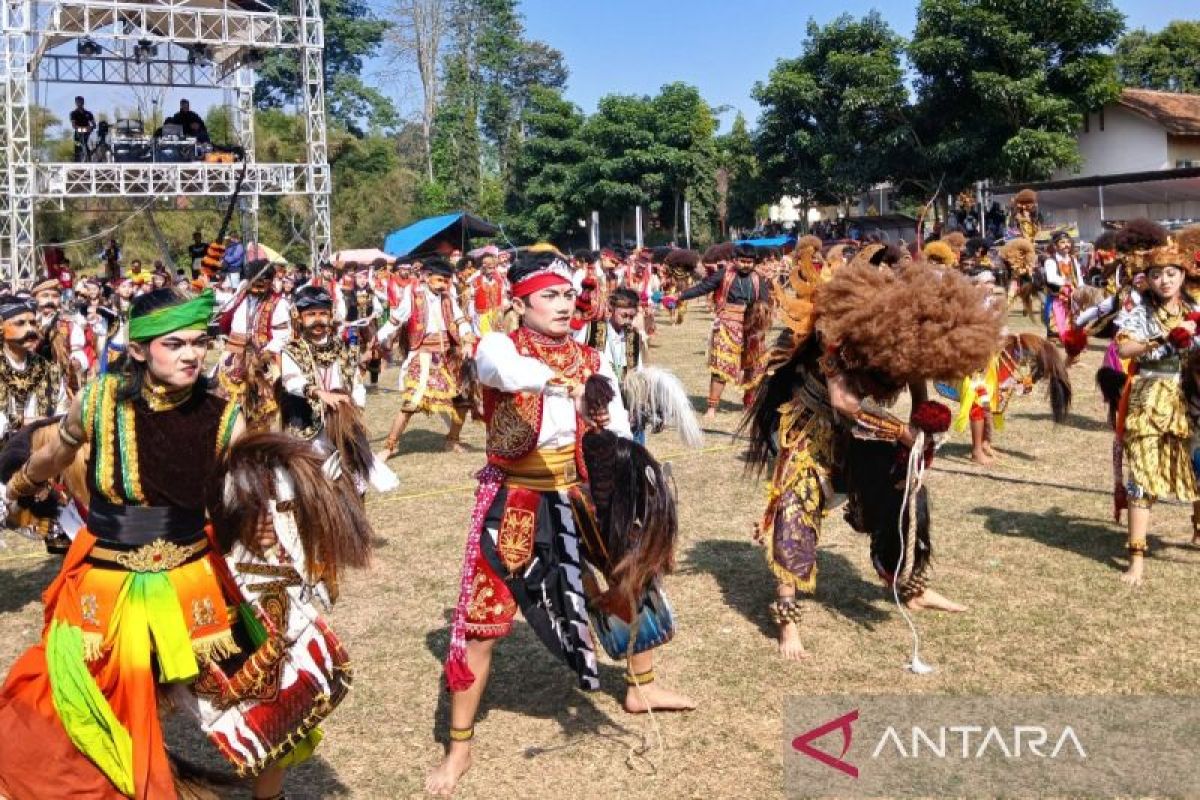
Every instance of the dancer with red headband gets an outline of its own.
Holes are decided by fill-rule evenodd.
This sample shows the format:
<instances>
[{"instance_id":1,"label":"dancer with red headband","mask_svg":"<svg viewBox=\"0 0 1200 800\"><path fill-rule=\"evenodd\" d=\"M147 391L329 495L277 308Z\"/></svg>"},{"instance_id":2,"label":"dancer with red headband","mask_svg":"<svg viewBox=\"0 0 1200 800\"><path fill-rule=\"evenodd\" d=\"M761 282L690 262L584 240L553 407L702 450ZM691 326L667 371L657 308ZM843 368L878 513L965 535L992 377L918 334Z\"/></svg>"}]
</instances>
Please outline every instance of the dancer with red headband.
<instances>
[{"instance_id":1,"label":"dancer with red headband","mask_svg":"<svg viewBox=\"0 0 1200 800\"><path fill-rule=\"evenodd\" d=\"M599 671L588 619L610 658L627 658L625 709L631 713L694 708L693 701L653 682L653 649L670 640L675 625L658 578L671 567L676 526L673 495L658 464L629 437L629 423L607 358L572 339L570 325L576 297L568 265L556 255L543 252L515 265L509 272L513 304L522 325L510 335L490 332L481 339L476 356L479 378L485 389L488 465L480 474L445 674L451 696L449 745L446 757L428 776L425 788L435 795L448 796L471 764L475 716L488 678L494 644L511 631L518 607L540 640L576 672L581 689L599 689ZM619 532L621 518L632 524L627 532Z\"/></svg>"}]
</instances>

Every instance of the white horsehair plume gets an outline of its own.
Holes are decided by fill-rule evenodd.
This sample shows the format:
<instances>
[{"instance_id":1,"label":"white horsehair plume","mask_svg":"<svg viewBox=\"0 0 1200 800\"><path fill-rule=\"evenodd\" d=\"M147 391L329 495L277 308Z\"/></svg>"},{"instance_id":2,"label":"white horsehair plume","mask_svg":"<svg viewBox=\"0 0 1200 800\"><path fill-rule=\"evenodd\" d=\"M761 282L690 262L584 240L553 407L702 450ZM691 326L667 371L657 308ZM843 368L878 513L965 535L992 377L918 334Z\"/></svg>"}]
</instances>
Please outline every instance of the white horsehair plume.
<instances>
[{"instance_id":1,"label":"white horsehair plume","mask_svg":"<svg viewBox=\"0 0 1200 800\"><path fill-rule=\"evenodd\" d=\"M668 370L652 366L645 366L627 373L623 383L625 397L631 416L640 414L651 419L661 420L664 426L676 429L683 444L689 447L696 448L703 445L703 433L685 388L676 376Z\"/></svg>"}]
</instances>

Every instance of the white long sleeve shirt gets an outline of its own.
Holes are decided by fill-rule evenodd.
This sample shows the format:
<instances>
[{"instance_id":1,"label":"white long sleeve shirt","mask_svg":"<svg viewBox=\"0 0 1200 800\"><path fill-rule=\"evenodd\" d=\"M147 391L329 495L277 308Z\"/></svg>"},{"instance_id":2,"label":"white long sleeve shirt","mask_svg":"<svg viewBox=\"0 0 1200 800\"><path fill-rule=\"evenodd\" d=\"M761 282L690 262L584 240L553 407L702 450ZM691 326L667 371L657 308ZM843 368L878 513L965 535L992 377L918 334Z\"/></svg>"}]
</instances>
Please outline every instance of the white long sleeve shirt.
<instances>
[{"instance_id":1,"label":"white long sleeve shirt","mask_svg":"<svg viewBox=\"0 0 1200 800\"><path fill-rule=\"evenodd\" d=\"M471 324L465 317L453 292L450 293L450 307L454 320L446 321L442 312L442 297L432 291L424 284L406 287L396 308L392 310L388 322L380 330L378 336L381 342L386 342L412 318L414 303L413 295L415 291L424 292L427 317L424 323L426 335L447 332L448 324L452 324L458 319L458 332L460 337L473 335Z\"/></svg>"},{"instance_id":2,"label":"white long sleeve shirt","mask_svg":"<svg viewBox=\"0 0 1200 800\"><path fill-rule=\"evenodd\" d=\"M281 352L291 337L290 301L281 298L273 309L270 324L270 340L264 349L268 352L277 354ZM249 338L253 316L262 300L248 294L239 304L235 310L231 322L231 333Z\"/></svg>"},{"instance_id":3,"label":"white long sleeve shirt","mask_svg":"<svg viewBox=\"0 0 1200 800\"><path fill-rule=\"evenodd\" d=\"M540 394L544 397L542 419L537 444L538 449L557 449L574 443L576 439L576 412L574 399L570 397L568 387L548 384L555 376L555 372L543 362L535 358L520 355L510 337L501 333L490 333L481 338L475 357L480 383L509 393L524 392ZM608 407L610 420L607 428L620 436L631 437L628 415L620 395L619 386L607 357L601 353L599 374L609 379L614 389L614 397Z\"/></svg>"},{"instance_id":4,"label":"white long sleeve shirt","mask_svg":"<svg viewBox=\"0 0 1200 800\"><path fill-rule=\"evenodd\" d=\"M1078 286L1081 282L1077 260L1072 256L1061 259L1056 256L1052 256L1044 261L1043 267L1047 284L1056 288L1060 288L1069 281L1073 285Z\"/></svg>"}]
</instances>

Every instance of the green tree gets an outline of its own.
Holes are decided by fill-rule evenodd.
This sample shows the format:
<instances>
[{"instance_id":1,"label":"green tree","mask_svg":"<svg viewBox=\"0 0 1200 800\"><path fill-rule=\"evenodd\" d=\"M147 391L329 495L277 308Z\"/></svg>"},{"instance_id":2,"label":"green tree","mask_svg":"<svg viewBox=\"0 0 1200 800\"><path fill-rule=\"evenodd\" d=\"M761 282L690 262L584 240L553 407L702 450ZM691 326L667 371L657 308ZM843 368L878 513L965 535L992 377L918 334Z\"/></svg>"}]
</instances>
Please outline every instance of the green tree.
<instances>
[{"instance_id":1,"label":"green tree","mask_svg":"<svg viewBox=\"0 0 1200 800\"><path fill-rule=\"evenodd\" d=\"M376 18L365 0L325 0L321 5L325 43L323 67L327 109L331 120L336 120L357 136L372 128L389 129L398 123L396 112L392 102L375 88L363 82L362 73L365 60L377 54L390 23ZM301 104L303 91L300 53L292 49L264 53L264 61L258 69L255 90L256 101L261 108L277 108L287 104ZM268 0L283 13L293 13L294 7L291 0Z\"/></svg>"},{"instance_id":2,"label":"green tree","mask_svg":"<svg viewBox=\"0 0 1200 800\"><path fill-rule=\"evenodd\" d=\"M877 11L858 19L844 14L823 27L810 20L799 57L778 61L766 82L755 85L752 95L763 107L754 144L767 188L775 194L792 194L838 201L894 177L898 164L896 155L905 133L900 123L907 100L902 61L903 40L894 33Z\"/></svg>"},{"instance_id":3,"label":"green tree","mask_svg":"<svg viewBox=\"0 0 1200 800\"><path fill-rule=\"evenodd\" d=\"M1026 0L921 0L909 56L916 73L917 104L912 115L912 150L902 158L929 184L936 181L952 192L980 179L1023 181L1047 178L1053 171L1079 163L1075 135L1082 121L1081 114L1114 98L1118 90L1112 56L1105 51L1116 43L1123 27L1123 17L1110 0L1049 0L1034 10Z\"/></svg>"},{"instance_id":4,"label":"green tree","mask_svg":"<svg viewBox=\"0 0 1200 800\"><path fill-rule=\"evenodd\" d=\"M730 131L717 139L718 162L725 175L724 213L717 213L723 226L721 234L729 227L744 229L753 228L757 221L757 208L768 199L769 194L765 189L753 138L749 130L744 116L740 111L736 116Z\"/></svg>"},{"instance_id":5,"label":"green tree","mask_svg":"<svg viewBox=\"0 0 1200 800\"><path fill-rule=\"evenodd\" d=\"M682 240L682 206L685 200L691 203L694 218L701 220L711 220L715 215L717 200L714 179L717 166L717 149L715 137L717 123L711 107L704 101L696 87L676 81L663 87L652 101L655 146L654 151L662 169L663 185L658 201L660 219L664 229L670 225L672 241Z\"/></svg>"},{"instance_id":6,"label":"green tree","mask_svg":"<svg viewBox=\"0 0 1200 800\"><path fill-rule=\"evenodd\" d=\"M1157 33L1149 33L1144 28L1131 31L1121 38L1115 50L1117 74L1123 86L1189 93L1200 92L1200 21L1187 21L1175 20Z\"/></svg>"},{"instance_id":7,"label":"green tree","mask_svg":"<svg viewBox=\"0 0 1200 800\"><path fill-rule=\"evenodd\" d=\"M589 146L579 137L584 124L584 116L577 107L564 99L558 91L544 86L533 86L523 116L526 138L509 183L506 203L508 214L507 228L510 235L522 240L558 239L565 236L585 209L580 207L577 195L580 185L579 167L589 155Z\"/></svg>"}]
</instances>

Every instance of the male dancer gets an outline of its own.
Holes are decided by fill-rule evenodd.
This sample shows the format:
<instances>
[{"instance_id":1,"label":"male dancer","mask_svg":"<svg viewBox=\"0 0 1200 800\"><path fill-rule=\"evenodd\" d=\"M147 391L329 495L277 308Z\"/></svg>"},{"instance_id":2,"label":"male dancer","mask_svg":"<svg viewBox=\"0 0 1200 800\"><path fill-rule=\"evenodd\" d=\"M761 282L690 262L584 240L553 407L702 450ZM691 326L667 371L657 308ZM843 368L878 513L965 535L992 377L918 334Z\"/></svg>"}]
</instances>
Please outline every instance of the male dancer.
<instances>
[{"instance_id":1,"label":"male dancer","mask_svg":"<svg viewBox=\"0 0 1200 800\"><path fill-rule=\"evenodd\" d=\"M452 267L444 258L434 257L423 262L423 283L413 285L403 294L400 304L390 315L388 323L379 331L380 342L386 342L403 328L407 337L408 354L400 369L401 377L402 404L391 426L382 458L386 460L398 452L399 440L415 413L444 413L450 416L450 427L446 439L446 451L463 452L459 437L466 418L467 408L460 397L462 387L459 372L463 359L472 351L475 339L471 327L455 297Z\"/></svg>"},{"instance_id":2,"label":"male dancer","mask_svg":"<svg viewBox=\"0 0 1200 800\"><path fill-rule=\"evenodd\" d=\"M753 247L741 246L736 249L734 267L723 265L716 271L678 296L677 303L713 294L716 316L710 337L708 363L711 375L705 420L713 422L726 384L732 382L744 390L743 403L747 404L761 376L763 341L771 322L770 284L754 272L758 256Z\"/></svg>"},{"instance_id":3,"label":"male dancer","mask_svg":"<svg viewBox=\"0 0 1200 800\"><path fill-rule=\"evenodd\" d=\"M22 298L9 295L0 297L0 320L3 324L3 356L0 360L0 439L24 425L45 417L65 412L67 404L66 386L59 367L53 362L40 356L35 352L40 339L32 303Z\"/></svg>"},{"instance_id":4,"label":"male dancer","mask_svg":"<svg viewBox=\"0 0 1200 800\"><path fill-rule=\"evenodd\" d=\"M447 797L470 766L475 717L489 673L494 644L511 630L518 606L543 643L576 671L581 688L599 688L596 659L588 625L587 598L604 605L592 573L604 569L596 513L589 497L580 435L584 428L603 428L628 436L628 424L609 363L600 353L573 340L569 326L576 300L569 267L559 258L546 253L518 263L509 272L513 303L522 325L510 336L494 332L481 339L476 358L481 382L488 388L488 466L481 474L445 675L451 692L450 743L446 758L428 775L426 790ZM640 599L638 643L630 660L624 709L634 713L657 709L691 709L695 703L653 682L653 648L669 639L670 612L655 584ZM611 401L602 406L591 392L598 375L609 381Z\"/></svg>"}]
</instances>

